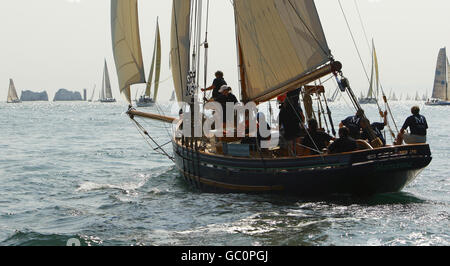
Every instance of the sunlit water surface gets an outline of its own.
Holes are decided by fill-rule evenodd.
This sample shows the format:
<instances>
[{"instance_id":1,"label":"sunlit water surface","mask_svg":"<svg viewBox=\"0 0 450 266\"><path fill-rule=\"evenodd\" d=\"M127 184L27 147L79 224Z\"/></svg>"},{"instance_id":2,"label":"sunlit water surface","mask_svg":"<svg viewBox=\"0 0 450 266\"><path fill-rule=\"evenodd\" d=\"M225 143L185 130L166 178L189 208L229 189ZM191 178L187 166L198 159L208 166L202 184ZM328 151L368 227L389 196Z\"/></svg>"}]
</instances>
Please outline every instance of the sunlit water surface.
<instances>
[{"instance_id":1,"label":"sunlit water surface","mask_svg":"<svg viewBox=\"0 0 450 266\"><path fill-rule=\"evenodd\" d=\"M450 140L448 133L450 107L422 107L430 125L429 140L433 154L433 162L420 176L401 193L377 196L367 199L339 197L329 199L309 200L267 195L225 194L204 194L192 189L181 179L172 162L153 152L124 113L126 107L120 104L56 103L28 103L9 105L1 103L0 111L0 245L65 245L70 238L80 239L83 245L450 245L450 182L448 177ZM161 123L142 122L160 144L169 141L168 131ZM354 113L346 102L331 105L335 123ZM414 102L391 104L399 124L409 115L409 111ZM375 106L365 108L373 120L377 119ZM176 108L163 104L162 109L168 114L177 112Z\"/></svg>"}]
</instances>

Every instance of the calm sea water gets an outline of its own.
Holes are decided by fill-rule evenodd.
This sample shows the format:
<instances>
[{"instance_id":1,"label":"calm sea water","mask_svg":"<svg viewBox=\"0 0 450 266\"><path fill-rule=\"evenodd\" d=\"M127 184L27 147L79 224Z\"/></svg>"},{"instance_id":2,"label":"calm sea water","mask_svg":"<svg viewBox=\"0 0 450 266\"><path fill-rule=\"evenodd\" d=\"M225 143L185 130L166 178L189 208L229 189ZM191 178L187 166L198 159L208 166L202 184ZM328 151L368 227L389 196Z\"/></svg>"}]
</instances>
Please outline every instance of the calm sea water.
<instances>
[{"instance_id":1,"label":"calm sea water","mask_svg":"<svg viewBox=\"0 0 450 266\"><path fill-rule=\"evenodd\" d=\"M401 193L373 197L368 199L348 198L335 198L324 200L303 200L272 195L220 194L204 194L192 189L183 182L171 162L152 151L125 114L125 106L118 104L58 103L27 103L12 105L0 103L0 245L65 245L70 238L78 238L83 245L450 245L450 205L449 152L450 148L449 119L450 107L424 107L423 114L428 118L430 126L429 140L433 154L433 162L418 178ZM143 123L161 144L170 140L167 131L162 124L151 122ZM345 103L332 104L335 123L354 113ZM403 122L414 102L392 104L398 122ZM376 118L376 109L372 106L367 109L372 119ZM177 112L166 105L166 112Z\"/></svg>"}]
</instances>

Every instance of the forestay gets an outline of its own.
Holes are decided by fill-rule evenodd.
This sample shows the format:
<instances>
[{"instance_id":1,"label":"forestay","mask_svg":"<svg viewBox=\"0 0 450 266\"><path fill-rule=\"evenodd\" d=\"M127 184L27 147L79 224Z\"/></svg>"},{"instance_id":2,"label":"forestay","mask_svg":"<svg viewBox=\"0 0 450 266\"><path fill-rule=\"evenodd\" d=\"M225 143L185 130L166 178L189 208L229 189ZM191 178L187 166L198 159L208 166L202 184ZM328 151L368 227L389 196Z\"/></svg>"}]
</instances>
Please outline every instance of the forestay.
<instances>
[{"instance_id":1,"label":"forestay","mask_svg":"<svg viewBox=\"0 0 450 266\"><path fill-rule=\"evenodd\" d=\"M120 90L130 104L131 100L130 86L136 84L145 83L145 75L143 63L139 31L138 10L137 0L129 0L125 1L121 0L111 0L111 18L112 40L113 50L116 66L119 82L119 86Z\"/></svg>"},{"instance_id":2,"label":"forestay","mask_svg":"<svg viewBox=\"0 0 450 266\"><path fill-rule=\"evenodd\" d=\"M299 84L298 80L310 72L331 60L331 55L316 8L313 0L235 0L235 12L237 27L237 37L240 45L244 71L244 77L246 84L244 101L256 101L261 102L269 100L278 94L296 88Z\"/></svg>"}]
</instances>

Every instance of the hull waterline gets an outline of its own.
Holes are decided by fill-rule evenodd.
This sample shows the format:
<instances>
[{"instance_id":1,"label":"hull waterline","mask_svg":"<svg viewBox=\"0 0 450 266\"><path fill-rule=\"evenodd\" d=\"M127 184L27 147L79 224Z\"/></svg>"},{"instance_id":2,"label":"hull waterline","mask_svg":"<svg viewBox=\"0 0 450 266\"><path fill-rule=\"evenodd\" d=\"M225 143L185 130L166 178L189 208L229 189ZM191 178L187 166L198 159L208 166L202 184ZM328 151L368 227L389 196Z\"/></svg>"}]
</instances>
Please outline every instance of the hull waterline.
<instances>
[{"instance_id":1,"label":"hull waterline","mask_svg":"<svg viewBox=\"0 0 450 266\"><path fill-rule=\"evenodd\" d=\"M267 160L224 157L195 152L173 142L175 162L178 169L185 180L204 192L223 193L273 193L291 195L302 197L324 196L336 194L369 195L398 192L415 179L422 169L429 165L432 159L428 145L413 145L357 152L323 157L316 156L299 159L279 159Z\"/></svg>"}]
</instances>

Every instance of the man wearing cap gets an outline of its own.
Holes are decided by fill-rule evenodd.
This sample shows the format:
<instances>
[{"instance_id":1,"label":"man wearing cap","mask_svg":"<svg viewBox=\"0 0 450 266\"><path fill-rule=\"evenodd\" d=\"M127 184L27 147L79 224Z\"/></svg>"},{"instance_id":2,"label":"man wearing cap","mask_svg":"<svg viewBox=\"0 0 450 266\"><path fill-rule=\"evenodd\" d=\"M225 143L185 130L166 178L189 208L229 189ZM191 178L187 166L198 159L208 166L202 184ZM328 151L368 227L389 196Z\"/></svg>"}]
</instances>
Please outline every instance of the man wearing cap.
<instances>
[{"instance_id":1,"label":"man wearing cap","mask_svg":"<svg viewBox=\"0 0 450 266\"><path fill-rule=\"evenodd\" d=\"M231 103L235 104L239 102L238 101L236 97L232 92L232 88L226 85L223 85L218 91L218 96L214 98L215 101L221 104L223 112L223 118L224 124L227 120L226 119L226 109L227 103Z\"/></svg>"},{"instance_id":2,"label":"man wearing cap","mask_svg":"<svg viewBox=\"0 0 450 266\"><path fill-rule=\"evenodd\" d=\"M222 86L227 85L227 83L224 79L224 73L221 71L217 71L215 74L215 78L212 85L208 88L200 90L203 92L213 90L212 99L216 99L220 94L219 90L220 90Z\"/></svg>"}]
</instances>

